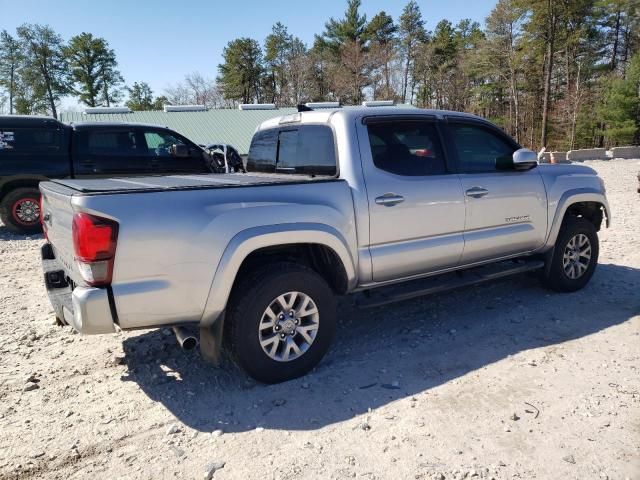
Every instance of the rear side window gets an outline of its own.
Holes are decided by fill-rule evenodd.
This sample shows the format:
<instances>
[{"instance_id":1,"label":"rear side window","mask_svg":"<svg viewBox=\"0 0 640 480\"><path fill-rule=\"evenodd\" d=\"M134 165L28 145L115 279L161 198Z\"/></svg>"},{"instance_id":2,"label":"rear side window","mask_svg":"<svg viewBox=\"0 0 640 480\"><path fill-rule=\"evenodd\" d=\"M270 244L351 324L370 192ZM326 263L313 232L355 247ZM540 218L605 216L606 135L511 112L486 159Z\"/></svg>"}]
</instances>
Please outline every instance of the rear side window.
<instances>
[{"instance_id":1,"label":"rear side window","mask_svg":"<svg viewBox=\"0 0 640 480\"><path fill-rule=\"evenodd\" d=\"M277 129L258 131L254 136L252 140L247 160L247 172L275 173L276 156L277 154L278 130Z\"/></svg>"},{"instance_id":2,"label":"rear side window","mask_svg":"<svg viewBox=\"0 0 640 480\"><path fill-rule=\"evenodd\" d=\"M392 122L388 121L368 123L368 134L374 164L377 168L397 175L408 176L422 176L447 174L446 164L436 128L433 122L421 120L401 120Z\"/></svg>"},{"instance_id":3,"label":"rear side window","mask_svg":"<svg viewBox=\"0 0 640 480\"><path fill-rule=\"evenodd\" d=\"M122 130L96 130L92 131L82 131L78 132L78 149L79 153L84 154L119 156L131 156L143 154L146 147L138 144L138 140L134 131Z\"/></svg>"},{"instance_id":4,"label":"rear side window","mask_svg":"<svg viewBox=\"0 0 640 480\"><path fill-rule=\"evenodd\" d=\"M254 136L247 163L247 170L255 172L270 172L330 176L337 174L337 163L334 145L333 133L330 127L321 125L301 125L296 127L287 127L259 132Z\"/></svg>"},{"instance_id":5,"label":"rear side window","mask_svg":"<svg viewBox=\"0 0 640 480\"><path fill-rule=\"evenodd\" d=\"M63 133L62 130L52 129L24 128L19 128L15 129L10 129L0 130L0 153L18 153L43 152L56 153L61 150Z\"/></svg>"}]
</instances>

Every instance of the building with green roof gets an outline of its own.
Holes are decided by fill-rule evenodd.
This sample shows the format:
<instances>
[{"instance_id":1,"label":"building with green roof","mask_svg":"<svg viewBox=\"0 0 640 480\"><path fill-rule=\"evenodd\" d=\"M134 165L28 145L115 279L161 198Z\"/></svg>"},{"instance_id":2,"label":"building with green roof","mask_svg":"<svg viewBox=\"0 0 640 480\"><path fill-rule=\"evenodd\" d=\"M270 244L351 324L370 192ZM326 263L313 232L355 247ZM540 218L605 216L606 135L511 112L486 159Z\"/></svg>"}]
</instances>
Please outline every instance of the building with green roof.
<instances>
[{"instance_id":1,"label":"building with green roof","mask_svg":"<svg viewBox=\"0 0 640 480\"><path fill-rule=\"evenodd\" d=\"M235 147L241 155L246 155L249 150L251 139L257 127L264 121L272 118L297 112L297 108L266 109L262 110L214 109L195 111L134 111L127 113L107 113L120 110L125 111L129 109L96 109L89 109L85 112L60 112L60 120L68 124L76 122L119 122L153 124L167 127L178 132L198 144L224 143Z\"/></svg>"}]
</instances>

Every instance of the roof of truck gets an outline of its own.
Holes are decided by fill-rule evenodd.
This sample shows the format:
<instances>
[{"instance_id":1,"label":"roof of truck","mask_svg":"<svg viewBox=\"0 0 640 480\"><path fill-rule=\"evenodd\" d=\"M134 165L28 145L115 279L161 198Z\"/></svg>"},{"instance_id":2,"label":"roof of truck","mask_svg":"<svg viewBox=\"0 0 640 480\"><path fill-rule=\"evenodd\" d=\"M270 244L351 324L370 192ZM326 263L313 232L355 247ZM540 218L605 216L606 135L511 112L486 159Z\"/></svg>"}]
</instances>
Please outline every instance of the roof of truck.
<instances>
[{"instance_id":1,"label":"roof of truck","mask_svg":"<svg viewBox=\"0 0 640 480\"><path fill-rule=\"evenodd\" d=\"M169 127L163 125L148 123L126 122L120 122L116 121L106 122L89 121L85 122L74 122L70 124L74 129L95 128L123 127L144 127L159 128L168 129Z\"/></svg>"},{"instance_id":2,"label":"roof of truck","mask_svg":"<svg viewBox=\"0 0 640 480\"><path fill-rule=\"evenodd\" d=\"M61 127L64 125L52 117L48 116L26 115L0 115L0 128L7 129L5 128L32 127L32 128L39 127Z\"/></svg>"},{"instance_id":3,"label":"roof of truck","mask_svg":"<svg viewBox=\"0 0 640 480\"><path fill-rule=\"evenodd\" d=\"M299 121L303 123L328 123L333 116L338 115L350 120L365 116L407 115L430 115L438 117L453 116L486 120L476 115L468 113L447 110L425 109L403 106L389 106L373 107L357 106L353 107L347 106L346 107L326 108L319 110L306 111L291 115L281 116L267 120L260 125L258 129L264 129L276 127L283 123L288 123L285 119L299 115L300 120L292 120L291 124Z\"/></svg>"},{"instance_id":4,"label":"roof of truck","mask_svg":"<svg viewBox=\"0 0 640 480\"><path fill-rule=\"evenodd\" d=\"M211 108L206 111L165 112L161 111L135 111L130 113L116 114L101 113L95 114L87 114L80 112L61 112L60 119L65 123L95 122L102 123L121 122L160 125L170 128L198 144L223 143L230 145L237 149L240 154L247 154L253 134L260 123L267 119L297 112L296 108L280 108L273 110L243 110L227 108Z\"/></svg>"}]
</instances>

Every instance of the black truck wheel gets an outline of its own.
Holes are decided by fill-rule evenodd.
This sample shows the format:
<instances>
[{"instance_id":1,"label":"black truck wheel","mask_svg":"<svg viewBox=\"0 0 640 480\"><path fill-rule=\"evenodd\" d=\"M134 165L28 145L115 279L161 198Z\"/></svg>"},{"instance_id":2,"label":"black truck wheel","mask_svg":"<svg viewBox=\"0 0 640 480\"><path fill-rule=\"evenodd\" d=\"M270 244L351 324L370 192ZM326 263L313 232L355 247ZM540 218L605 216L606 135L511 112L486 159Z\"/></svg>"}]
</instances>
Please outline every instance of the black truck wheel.
<instances>
[{"instance_id":1,"label":"black truck wheel","mask_svg":"<svg viewBox=\"0 0 640 480\"><path fill-rule=\"evenodd\" d=\"M250 376L263 383L277 383L304 375L318 364L328 349L335 331L336 321L336 300L333 292L325 280L313 270L297 264L281 262L272 264L243 278L235 288L230 300L225 323L227 345L236 361Z\"/></svg>"},{"instance_id":2,"label":"black truck wheel","mask_svg":"<svg viewBox=\"0 0 640 480\"><path fill-rule=\"evenodd\" d=\"M585 218L569 217L564 222L557 237L552 258L546 267L542 282L548 287L559 292L572 292L581 289L588 283L596 268L599 252L599 245L597 233L595 226Z\"/></svg>"},{"instance_id":3,"label":"black truck wheel","mask_svg":"<svg viewBox=\"0 0 640 480\"><path fill-rule=\"evenodd\" d=\"M2 221L9 230L16 233L36 233L41 232L40 217L40 191L36 188L17 188L6 194L0 203L0 214Z\"/></svg>"}]
</instances>

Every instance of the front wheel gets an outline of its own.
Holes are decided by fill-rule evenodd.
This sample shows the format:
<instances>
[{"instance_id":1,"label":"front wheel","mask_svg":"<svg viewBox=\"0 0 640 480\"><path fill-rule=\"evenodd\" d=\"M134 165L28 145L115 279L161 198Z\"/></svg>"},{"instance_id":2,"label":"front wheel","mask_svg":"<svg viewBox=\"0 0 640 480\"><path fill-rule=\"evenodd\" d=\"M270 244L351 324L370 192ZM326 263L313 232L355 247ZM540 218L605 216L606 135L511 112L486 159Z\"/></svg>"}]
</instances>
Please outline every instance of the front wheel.
<instances>
[{"instance_id":1,"label":"front wheel","mask_svg":"<svg viewBox=\"0 0 640 480\"><path fill-rule=\"evenodd\" d=\"M554 290L561 292L572 292L581 289L589 282L596 268L599 252L599 243L596 228L592 223L584 218L576 217L571 217L566 219L560 231L554 247L553 256L546 268L543 280L544 284Z\"/></svg>"},{"instance_id":2,"label":"front wheel","mask_svg":"<svg viewBox=\"0 0 640 480\"><path fill-rule=\"evenodd\" d=\"M267 383L277 383L304 375L318 364L328 349L335 331L336 321L336 303L334 294L324 279L314 271L301 265L289 263L276 263L247 276L237 284L230 300L226 322L227 339L232 355L240 366L255 379Z\"/></svg>"},{"instance_id":3,"label":"front wheel","mask_svg":"<svg viewBox=\"0 0 640 480\"><path fill-rule=\"evenodd\" d=\"M41 231L40 218L40 193L38 189L34 188L18 188L6 194L2 200L0 207L1 217L2 221L9 230L16 233L37 233Z\"/></svg>"}]
</instances>

